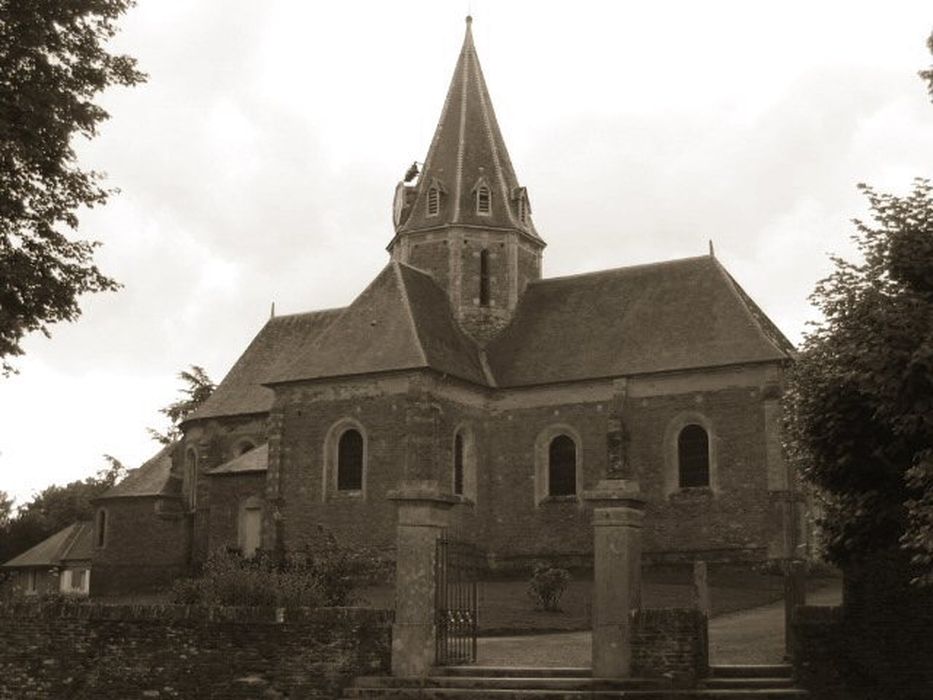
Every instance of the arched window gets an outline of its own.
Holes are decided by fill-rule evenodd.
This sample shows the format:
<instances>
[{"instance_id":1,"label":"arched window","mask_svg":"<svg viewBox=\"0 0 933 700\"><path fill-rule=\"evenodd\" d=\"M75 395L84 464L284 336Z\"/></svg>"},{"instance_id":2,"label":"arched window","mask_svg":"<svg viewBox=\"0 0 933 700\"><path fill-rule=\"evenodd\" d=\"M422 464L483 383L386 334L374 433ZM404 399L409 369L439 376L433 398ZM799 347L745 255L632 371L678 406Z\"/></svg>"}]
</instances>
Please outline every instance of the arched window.
<instances>
[{"instance_id":1,"label":"arched window","mask_svg":"<svg viewBox=\"0 0 933 700\"><path fill-rule=\"evenodd\" d=\"M195 510L197 503L197 455L194 449L190 448L185 452L185 466L183 478L183 490L189 510Z\"/></svg>"},{"instance_id":2,"label":"arched window","mask_svg":"<svg viewBox=\"0 0 933 700\"><path fill-rule=\"evenodd\" d=\"M548 496L555 496L576 495L576 445L572 438L563 434L557 436L550 442L548 456Z\"/></svg>"},{"instance_id":3,"label":"arched window","mask_svg":"<svg viewBox=\"0 0 933 700\"><path fill-rule=\"evenodd\" d=\"M437 186L432 185L428 190L427 195L427 212L429 216L434 216L439 214L440 191Z\"/></svg>"},{"instance_id":4,"label":"arched window","mask_svg":"<svg viewBox=\"0 0 933 700\"><path fill-rule=\"evenodd\" d=\"M362 489L363 481L363 438L359 431L351 428L345 431L341 436L338 443L337 466L337 491L358 491Z\"/></svg>"},{"instance_id":5,"label":"arched window","mask_svg":"<svg viewBox=\"0 0 933 700\"><path fill-rule=\"evenodd\" d=\"M679 432L677 445L679 484L680 488L701 487L708 487L710 483L710 472L709 439L707 431L701 426L696 424L689 424Z\"/></svg>"},{"instance_id":6,"label":"arched window","mask_svg":"<svg viewBox=\"0 0 933 700\"><path fill-rule=\"evenodd\" d=\"M486 215L491 212L491 190L485 185L480 185L476 191L476 213Z\"/></svg>"},{"instance_id":7,"label":"arched window","mask_svg":"<svg viewBox=\"0 0 933 700\"><path fill-rule=\"evenodd\" d=\"M458 432L455 437L454 444L454 461L453 484L453 491L455 495L463 495L464 491L464 442L462 434Z\"/></svg>"},{"instance_id":8,"label":"arched window","mask_svg":"<svg viewBox=\"0 0 933 700\"><path fill-rule=\"evenodd\" d=\"M107 513L105 509L102 508L97 511L96 524L96 546L99 548L104 548L106 541Z\"/></svg>"},{"instance_id":9,"label":"arched window","mask_svg":"<svg viewBox=\"0 0 933 700\"><path fill-rule=\"evenodd\" d=\"M481 306L489 306L490 302L490 285L489 262L489 254L488 250L484 249L480 253L480 266L479 289L479 302Z\"/></svg>"}]
</instances>

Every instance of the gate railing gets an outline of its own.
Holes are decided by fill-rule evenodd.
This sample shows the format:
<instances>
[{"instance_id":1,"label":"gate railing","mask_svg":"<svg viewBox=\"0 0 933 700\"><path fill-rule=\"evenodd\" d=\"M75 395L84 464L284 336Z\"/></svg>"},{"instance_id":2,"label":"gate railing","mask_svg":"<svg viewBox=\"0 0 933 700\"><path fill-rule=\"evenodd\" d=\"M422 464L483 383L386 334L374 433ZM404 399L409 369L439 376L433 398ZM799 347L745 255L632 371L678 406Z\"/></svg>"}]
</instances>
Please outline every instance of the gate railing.
<instances>
[{"instance_id":1,"label":"gate railing","mask_svg":"<svg viewBox=\"0 0 933 700\"><path fill-rule=\"evenodd\" d=\"M476 661L477 653L478 600L477 583L485 562L482 554L476 546L453 538L445 533L437 539L435 606L436 631L435 640L435 657L437 665L469 664Z\"/></svg>"}]
</instances>

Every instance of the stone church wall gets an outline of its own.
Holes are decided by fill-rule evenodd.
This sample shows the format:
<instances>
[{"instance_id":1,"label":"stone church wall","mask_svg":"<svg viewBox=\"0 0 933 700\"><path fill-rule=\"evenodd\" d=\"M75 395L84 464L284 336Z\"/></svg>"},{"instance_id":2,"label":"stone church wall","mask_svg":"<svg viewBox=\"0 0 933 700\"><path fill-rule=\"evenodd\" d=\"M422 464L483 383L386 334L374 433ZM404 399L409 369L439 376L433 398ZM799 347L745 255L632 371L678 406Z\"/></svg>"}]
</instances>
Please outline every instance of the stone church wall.
<instances>
[{"instance_id":1,"label":"stone church wall","mask_svg":"<svg viewBox=\"0 0 933 700\"><path fill-rule=\"evenodd\" d=\"M209 477L210 497L208 549L210 553L222 548L239 548L239 529L243 504L248 499L264 500L266 479L265 472L221 475Z\"/></svg>"},{"instance_id":2,"label":"stone church wall","mask_svg":"<svg viewBox=\"0 0 933 700\"><path fill-rule=\"evenodd\" d=\"M765 557L773 528L781 525L772 522L767 480L764 412L759 390L754 387L731 387L716 391L712 390L629 399L625 408L626 424L631 434L630 457L640 476L641 489L647 499L645 551L660 559L689 557L694 554L707 559L752 559ZM677 433L687 423L698 423L706 428L711 441L710 488L679 489L677 473Z\"/></svg>"},{"instance_id":3,"label":"stone church wall","mask_svg":"<svg viewBox=\"0 0 933 700\"><path fill-rule=\"evenodd\" d=\"M154 592L169 586L173 580L187 571L190 530L190 520L182 513L180 500L175 498L138 497L121 499L108 499L98 503L107 512L107 525L103 547L96 547L96 533L91 565L90 596L108 596L125 594Z\"/></svg>"}]
</instances>

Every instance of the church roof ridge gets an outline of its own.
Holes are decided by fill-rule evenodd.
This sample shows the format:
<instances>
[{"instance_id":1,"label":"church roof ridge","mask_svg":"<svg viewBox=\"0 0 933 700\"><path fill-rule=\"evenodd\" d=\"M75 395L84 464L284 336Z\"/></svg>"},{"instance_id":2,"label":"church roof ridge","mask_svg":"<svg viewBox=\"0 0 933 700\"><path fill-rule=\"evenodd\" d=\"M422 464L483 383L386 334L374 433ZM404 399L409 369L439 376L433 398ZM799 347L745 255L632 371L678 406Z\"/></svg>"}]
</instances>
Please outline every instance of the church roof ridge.
<instances>
[{"instance_id":1,"label":"church roof ridge","mask_svg":"<svg viewBox=\"0 0 933 700\"><path fill-rule=\"evenodd\" d=\"M664 267L691 262L700 262L711 258L707 255L699 255L660 261L656 261L616 267L544 278L528 281L528 287L536 286L553 282L571 281L586 278L592 278L602 275L612 275L622 272Z\"/></svg>"}]
</instances>

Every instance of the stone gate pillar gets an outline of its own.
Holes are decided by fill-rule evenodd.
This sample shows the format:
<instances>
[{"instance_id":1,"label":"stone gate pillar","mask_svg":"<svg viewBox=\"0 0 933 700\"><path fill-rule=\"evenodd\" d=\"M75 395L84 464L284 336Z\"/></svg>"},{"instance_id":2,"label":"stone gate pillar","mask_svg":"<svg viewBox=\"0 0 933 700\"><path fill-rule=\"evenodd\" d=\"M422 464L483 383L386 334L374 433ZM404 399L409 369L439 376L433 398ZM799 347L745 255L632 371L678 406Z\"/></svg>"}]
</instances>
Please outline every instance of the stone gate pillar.
<instances>
[{"instance_id":1,"label":"stone gate pillar","mask_svg":"<svg viewBox=\"0 0 933 700\"><path fill-rule=\"evenodd\" d=\"M396 591L395 618L392 635L392 674L398 676L425 676L435 661L435 568L437 539L448 525L450 508L458 501L455 497L442 493L435 482L408 482L389 494L389 499L395 501L398 513L396 567Z\"/></svg>"},{"instance_id":2,"label":"stone gate pillar","mask_svg":"<svg viewBox=\"0 0 933 700\"><path fill-rule=\"evenodd\" d=\"M607 479L600 482L595 490L583 493L583 498L593 506L594 550L592 663L594 677L626 677L630 675L632 663L632 611L641 607L641 531L644 512L644 502L636 482L622 479Z\"/></svg>"}]
</instances>

